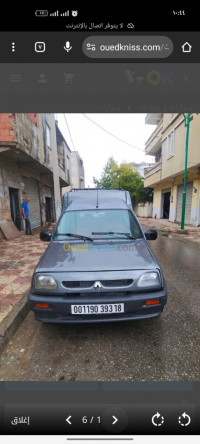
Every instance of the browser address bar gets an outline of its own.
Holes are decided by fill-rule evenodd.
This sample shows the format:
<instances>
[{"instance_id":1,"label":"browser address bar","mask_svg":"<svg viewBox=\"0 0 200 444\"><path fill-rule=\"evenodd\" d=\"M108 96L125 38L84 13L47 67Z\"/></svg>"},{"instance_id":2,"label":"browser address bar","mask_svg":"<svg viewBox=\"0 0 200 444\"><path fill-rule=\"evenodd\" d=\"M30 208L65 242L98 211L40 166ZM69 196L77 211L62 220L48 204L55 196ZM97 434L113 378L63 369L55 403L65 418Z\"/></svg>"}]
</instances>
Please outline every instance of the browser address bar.
<instances>
[{"instance_id":1,"label":"browser address bar","mask_svg":"<svg viewBox=\"0 0 200 444\"><path fill-rule=\"evenodd\" d=\"M171 39L165 36L93 36L85 39L82 46L84 54L90 58L165 58L171 55L173 51L173 43Z\"/></svg>"}]
</instances>

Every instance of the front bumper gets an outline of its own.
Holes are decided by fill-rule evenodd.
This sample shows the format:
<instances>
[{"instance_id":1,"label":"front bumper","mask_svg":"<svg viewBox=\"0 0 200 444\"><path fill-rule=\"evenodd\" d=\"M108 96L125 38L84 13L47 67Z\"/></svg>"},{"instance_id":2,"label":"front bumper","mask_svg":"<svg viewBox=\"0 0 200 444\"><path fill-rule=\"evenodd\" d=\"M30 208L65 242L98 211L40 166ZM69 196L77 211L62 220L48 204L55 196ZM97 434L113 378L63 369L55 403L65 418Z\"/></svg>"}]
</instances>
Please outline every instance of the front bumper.
<instances>
[{"instance_id":1,"label":"front bumper","mask_svg":"<svg viewBox=\"0 0 200 444\"><path fill-rule=\"evenodd\" d=\"M71 324L86 323L112 322L151 318L160 315L167 301L167 293L166 288L161 290L143 293L130 293L125 296L119 296L116 291L116 297L109 298L109 296L98 295L84 296L84 294L78 298L73 298L72 296L60 295L56 296L44 295L40 295L29 293L29 308L34 312L36 320L44 322L61 323ZM91 315L93 314L81 315L71 315L71 305L75 304L79 305L84 304L110 304L121 303L124 302L124 313L103 314ZM156 305L146 305L146 300L159 299L160 303ZM49 304L50 308L35 308L35 303L45 304Z\"/></svg>"}]
</instances>

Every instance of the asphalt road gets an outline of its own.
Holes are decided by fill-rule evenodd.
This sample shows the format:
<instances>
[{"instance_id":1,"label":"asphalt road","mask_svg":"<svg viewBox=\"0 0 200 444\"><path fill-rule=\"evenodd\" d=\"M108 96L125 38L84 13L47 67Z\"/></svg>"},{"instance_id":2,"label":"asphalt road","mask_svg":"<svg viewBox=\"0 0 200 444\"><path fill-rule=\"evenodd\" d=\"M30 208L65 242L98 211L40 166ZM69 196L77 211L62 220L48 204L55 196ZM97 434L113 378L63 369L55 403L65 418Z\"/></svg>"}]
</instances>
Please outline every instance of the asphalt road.
<instances>
[{"instance_id":1,"label":"asphalt road","mask_svg":"<svg viewBox=\"0 0 200 444\"><path fill-rule=\"evenodd\" d=\"M58 325L42 324L36 321L30 312L15 334L0 358L0 380L6 381L10 380L53 381L100 380L147 381L184 381L200 379L200 247L176 239L159 235L158 239L149 243L163 270L168 289L168 302L160 318L136 322L93 325Z\"/></svg>"}]
</instances>

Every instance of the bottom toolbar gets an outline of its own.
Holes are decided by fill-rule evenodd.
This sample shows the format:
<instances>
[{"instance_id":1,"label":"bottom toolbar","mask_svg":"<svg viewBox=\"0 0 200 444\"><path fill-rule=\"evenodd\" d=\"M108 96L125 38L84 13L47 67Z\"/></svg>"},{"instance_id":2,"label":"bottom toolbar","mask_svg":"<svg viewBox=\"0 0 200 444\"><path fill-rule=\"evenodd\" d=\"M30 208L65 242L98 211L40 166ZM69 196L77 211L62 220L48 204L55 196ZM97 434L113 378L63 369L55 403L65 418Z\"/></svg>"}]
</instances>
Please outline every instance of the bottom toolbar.
<instances>
[{"instance_id":1,"label":"bottom toolbar","mask_svg":"<svg viewBox=\"0 0 200 444\"><path fill-rule=\"evenodd\" d=\"M184 405L164 405L160 404L138 405L84 405L53 404L55 405L41 404L30 405L28 404L6 404L5 409L3 431L0 425L0 433L17 435L26 434L78 434L82 435L89 434L95 435L114 434L173 434L191 434L195 433L196 427L196 417L194 405L190 404Z\"/></svg>"}]
</instances>

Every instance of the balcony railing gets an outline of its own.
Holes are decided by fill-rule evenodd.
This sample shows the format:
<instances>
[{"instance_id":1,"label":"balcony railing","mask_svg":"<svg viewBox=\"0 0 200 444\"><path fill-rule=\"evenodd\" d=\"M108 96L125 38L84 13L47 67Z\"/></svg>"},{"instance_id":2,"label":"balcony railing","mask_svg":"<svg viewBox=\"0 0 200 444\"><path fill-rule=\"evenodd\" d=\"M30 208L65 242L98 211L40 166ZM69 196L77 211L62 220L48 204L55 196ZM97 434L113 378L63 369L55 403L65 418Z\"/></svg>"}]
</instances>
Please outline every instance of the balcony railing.
<instances>
[{"instance_id":1,"label":"balcony railing","mask_svg":"<svg viewBox=\"0 0 200 444\"><path fill-rule=\"evenodd\" d=\"M155 176L156 180L157 183L161 177L161 160L159 160L153 167L145 168L144 171L144 180L152 178L151 179L151 180L153 184L153 177L151 176L157 175ZM158 173L160 170L160 176ZM145 186L149 186L147 185L145 184Z\"/></svg>"}]
</instances>

